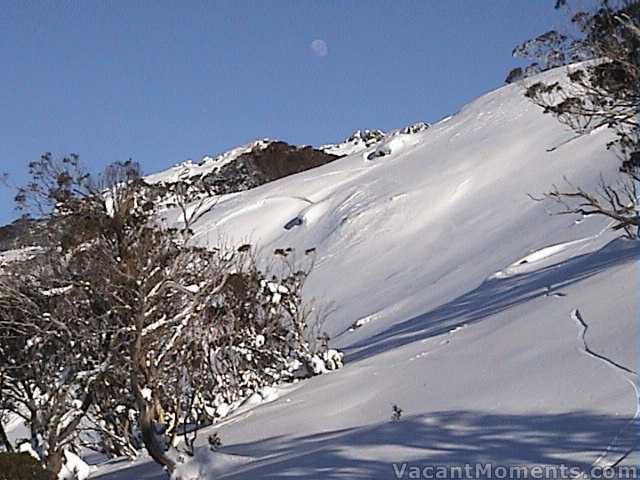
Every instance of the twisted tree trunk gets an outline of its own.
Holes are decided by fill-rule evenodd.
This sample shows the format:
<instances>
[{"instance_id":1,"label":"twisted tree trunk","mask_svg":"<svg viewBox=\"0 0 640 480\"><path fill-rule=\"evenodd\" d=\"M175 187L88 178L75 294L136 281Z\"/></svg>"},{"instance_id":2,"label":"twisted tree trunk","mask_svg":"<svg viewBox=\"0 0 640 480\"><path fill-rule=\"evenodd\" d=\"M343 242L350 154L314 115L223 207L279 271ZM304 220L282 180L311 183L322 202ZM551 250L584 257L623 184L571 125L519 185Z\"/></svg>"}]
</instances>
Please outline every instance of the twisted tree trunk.
<instances>
[{"instance_id":1,"label":"twisted tree trunk","mask_svg":"<svg viewBox=\"0 0 640 480\"><path fill-rule=\"evenodd\" d=\"M64 455L61 450L57 450L49 453L44 460L46 468L50 475L50 480L58 480L60 471L61 471L64 461Z\"/></svg>"},{"instance_id":2,"label":"twisted tree trunk","mask_svg":"<svg viewBox=\"0 0 640 480\"><path fill-rule=\"evenodd\" d=\"M153 398L147 398L149 394L153 396L153 392L147 393L142 393L146 386L146 379L148 376L146 361L142 345L142 322L140 317L138 324L138 336L134 341L131 348L131 385L135 398L136 406L139 413L138 424L141 434L143 442L148 453L155 462L167 469L168 473L173 473L176 466L175 462L166 454L165 447L156 430L157 410L154 405Z\"/></svg>"}]
</instances>

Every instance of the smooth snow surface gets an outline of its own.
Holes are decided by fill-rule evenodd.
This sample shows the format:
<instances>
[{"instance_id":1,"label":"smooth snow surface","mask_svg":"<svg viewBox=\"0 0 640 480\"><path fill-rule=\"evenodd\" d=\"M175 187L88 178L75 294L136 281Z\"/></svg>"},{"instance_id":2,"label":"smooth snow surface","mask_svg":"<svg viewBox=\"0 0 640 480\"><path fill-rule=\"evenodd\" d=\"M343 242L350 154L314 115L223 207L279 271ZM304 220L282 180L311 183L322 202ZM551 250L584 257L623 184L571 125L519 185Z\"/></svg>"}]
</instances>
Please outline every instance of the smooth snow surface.
<instances>
[{"instance_id":1,"label":"smooth snow surface","mask_svg":"<svg viewBox=\"0 0 640 480\"><path fill-rule=\"evenodd\" d=\"M400 135L316 169L220 199L216 208L197 223L195 241L202 245L252 242L265 255L277 248L293 247L300 253L315 247L315 267L304 293L332 311L322 328L332 337L332 346L346 352L344 368L294 385L276 399L230 415L216 430L224 445L216 454L202 447L198 462L183 468L184 480L196 471L202 479L395 479L392 462L411 462L415 465L487 462L530 465L571 464L587 469L597 461L615 463L632 447L636 436L637 380L613 370L609 364L586 354L571 313L578 309L588 326L587 340L590 350L636 372L639 242L617 239L604 219L549 216L550 205L532 201L526 194L540 194L566 178L587 189L595 188L600 173L611 179L617 172L617 159L604 148L609 133L600 131L563 143L574 135L522 97L523 85L512 84L479 98L453 116L417 133ZM133 464L114 464L101 468L102 480L161 479L165 474L145 458ZM390 421L394 403L404 411L399 421ZM368 155L384 145L388 153L368 159ZM638 462L632 452L621 464Z\"/></svg>"}]
</instances>

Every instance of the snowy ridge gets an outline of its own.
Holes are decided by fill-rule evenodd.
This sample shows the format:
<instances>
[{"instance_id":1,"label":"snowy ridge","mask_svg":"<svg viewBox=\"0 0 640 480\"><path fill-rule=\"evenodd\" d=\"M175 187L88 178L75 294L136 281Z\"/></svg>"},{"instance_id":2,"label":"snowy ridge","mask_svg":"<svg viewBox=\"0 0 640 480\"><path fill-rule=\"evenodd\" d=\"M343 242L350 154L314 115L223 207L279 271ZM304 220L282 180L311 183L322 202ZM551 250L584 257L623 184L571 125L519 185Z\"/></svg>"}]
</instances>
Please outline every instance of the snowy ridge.
<instances>
[{"instance_id":1,"label":"snowy ridge","mask_svg":"<svg viewBox=\"0 0 640 480\"><path fill-rule=\"evenodd\" d=\"M640 243L619 239L606 220L594 217L578 223L570 216L549 216L547 205L532 201L526 194L538 195L566 178L586 189L596 189L600 174L611 179L618 175L615 155L604 148L609 136L605 129L577 138L558 124L523 97L523 85L511 84L475 100L455 115L421 130L391 133L368 144L352 142L353 151L332 163L222 198L194 227L194 242L203 245L252 242L265 257L278 248L291 247L300 254L314 248L315 267L305 287L305 295L332 311L321 326L332 338L332 345L347 353L343 369L289 387L276 399L230 416L224 425L211 427L222 436L223 449L211 455L203 438L198 462L184 467L185 480L196 471L203 478L394 479L393 463L409 462L409 466L476 463L577 466L585 472L605 456L630 466L638 462L636 452L618 456L619 439L634 424L638 402L624 375L613 375L610 363L585 359L585 350L576 346L576 324L568 320L576 309L589 321L588 347L616 364L631 367L637 359L637 261L640 257ZM145 458L132 465L112 465L101 470L101 480L161 479L163 473ZM400 420L390 421L394 404L403 410ZM180 221L178 215L168 211L168 223ZM550 71L542 75L557 78L563 71Z\"/></svg>"},{"instance_id":2,"label":"snowy ridge","mask_svg":"<svg viewBox=\"0 0 640 480\"><path fill-rule=\"evenodd\" d=\"M166 170L145 176L145 180L149 183L172 183L198 175L206 175L217 171L236 160L243 155L252 152L263 150L275 141L265 138L256 140L229 150L216 156L204 156L198 164L188 160ZM344 156L360 152L378 144L384 140L401 134L409 135L421 132L428 128L430 124L419 122L386 134L380 130L357 130L347 139L341 143L324 145L319 147L320 150L333 155Z\"/></svg>"},{"instance_id":3,"label":"snowy ridge","mask_svg":"<svg viewBox=\"0 0 640 480\"><path fill-rule=\"evenodd\" d=\"M335 144L329 144L318 147L324 151L336 155L344 156L358 153L378 143L384 138L385 134L382 130L357 130L348 138L342 142Z\"/></svg>"},{"instance_id":4,"label":"snowy ridge","mask_svg":"<svg viewBox=\"0 0 640 480\"><path fill-rule=\"evenodd\" d=\"M399 129L386 133L381 130L357 130L348 138L344 141L336 144L329 144L318 147L324 151L335 155L344 156L360 153L370 148L385 142L389 142L395 137L402 135L413 135L424 131L429 128L430 124L423 122L418 122Z\"/></svg>"},{"instance_id":5,"label":"snowy ridge","mask_svg":"<svg viewBox=\"0 0 640 480\"><path fill-rule=\"evenodd\" d=\"M211 173L234 161L242 155L248 152L265 149L272 141L268 139L260 139L234 148L218 155L214 157L208 156L203 157L202 161L196 164L189 160L179 164L167 170L146 176L145 179L148 183L173 183L183 179L199 175L203 175Z\"/></svg>"}]
</instances>

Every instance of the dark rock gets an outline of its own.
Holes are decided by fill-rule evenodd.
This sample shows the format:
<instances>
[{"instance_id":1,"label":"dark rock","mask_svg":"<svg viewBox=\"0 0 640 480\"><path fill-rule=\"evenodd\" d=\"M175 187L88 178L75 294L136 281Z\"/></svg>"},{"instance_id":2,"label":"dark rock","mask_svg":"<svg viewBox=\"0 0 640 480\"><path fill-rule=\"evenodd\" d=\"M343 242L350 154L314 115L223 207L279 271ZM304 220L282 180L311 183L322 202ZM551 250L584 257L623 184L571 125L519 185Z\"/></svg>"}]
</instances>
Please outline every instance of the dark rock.
<instances>
[{"instance_id":1,"label":"dark rock","mask_svg":"<svg viewBox=\"0 0 640 480\"><path fill-rule=\"evenodd\" d=\"M250 189L275 180L320 166L335 160L341 157L308 146L298 147L290 145L285 142L278 141L269 143L266 147L256 148L241 155L235 160L204 176L202 181L217 194L226 194Z\"/></svg>"}]
</instances>

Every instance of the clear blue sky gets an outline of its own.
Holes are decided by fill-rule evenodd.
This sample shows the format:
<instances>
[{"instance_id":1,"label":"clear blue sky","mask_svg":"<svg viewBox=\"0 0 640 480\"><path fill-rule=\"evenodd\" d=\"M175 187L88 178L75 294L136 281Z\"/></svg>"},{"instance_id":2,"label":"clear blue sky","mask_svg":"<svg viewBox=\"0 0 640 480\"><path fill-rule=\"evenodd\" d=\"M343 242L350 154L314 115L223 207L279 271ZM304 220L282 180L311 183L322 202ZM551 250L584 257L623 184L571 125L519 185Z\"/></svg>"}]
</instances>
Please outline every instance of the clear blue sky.
<instances>
[{"instance_id":1,"label":"clear blue sky","mask_svg":"<svg viewBox=\"0 0 640 480\"><path fill-rule=\"evenodd\" d=\"M47 150L59 154L76 152L96 171L114 160L137 159L149 173L189 158L196 160L259 137L279 138L292 143L316 145L341 140L357 128L395 128L420 120L433 121L454 112L471 99L501 85L510 68L518 64L509 56L514 45L561 22L551 0L367 0L143 1L3 1L0 16L0 171L9 171L17 183L24 181L25 164ZM10 191L0 189L0 224L15 216ZM310 48L316 38L326 42L328 54L321 48Z\"/></svg>"}]
</instances>

